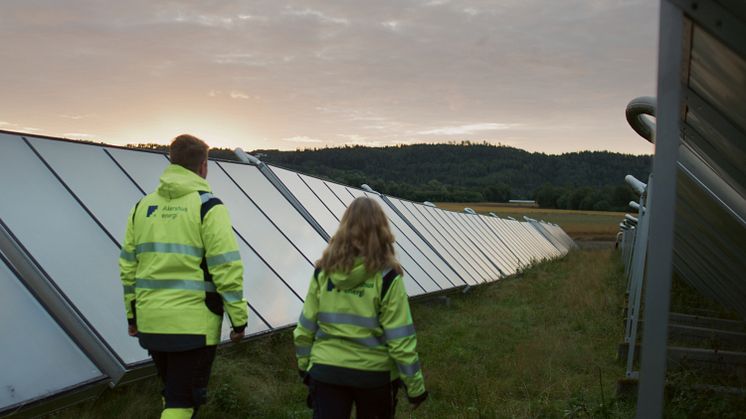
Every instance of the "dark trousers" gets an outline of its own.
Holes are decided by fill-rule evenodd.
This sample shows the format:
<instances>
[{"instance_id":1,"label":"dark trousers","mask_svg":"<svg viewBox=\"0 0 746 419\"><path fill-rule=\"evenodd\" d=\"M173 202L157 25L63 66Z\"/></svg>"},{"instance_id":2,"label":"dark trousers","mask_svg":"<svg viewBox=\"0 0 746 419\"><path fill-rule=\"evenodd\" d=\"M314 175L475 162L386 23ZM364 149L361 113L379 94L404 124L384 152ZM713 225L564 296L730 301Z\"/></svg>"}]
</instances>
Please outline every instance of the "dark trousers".
<instances>
[{"instance_id":1,"label":"dark trousers","mask_svg":"<svg viewBox=\"0 0 746 419\"><path fill-rule=\"evenodd\" d=\"M200 405L206 403L208 381L216 351L216 346L205 347L181 352L171 352L149 351L154 361L160 378L164 386L163 394L166 408L194 408L195 413Z\"/></svg>"},{"instance_id":2,"label":"dark trousers","mask_svg":"<svg viewBox=\"0 0 746 419\"><path fill-rule=\"evenodd\" d=\"M397 402L398 380L383 386L372 388L360 388L323 383L311 380L310 387L314 419L350 419L353 404L356 406L356 419L389 419L394 417Z\"/></svg>"}]
</instances>

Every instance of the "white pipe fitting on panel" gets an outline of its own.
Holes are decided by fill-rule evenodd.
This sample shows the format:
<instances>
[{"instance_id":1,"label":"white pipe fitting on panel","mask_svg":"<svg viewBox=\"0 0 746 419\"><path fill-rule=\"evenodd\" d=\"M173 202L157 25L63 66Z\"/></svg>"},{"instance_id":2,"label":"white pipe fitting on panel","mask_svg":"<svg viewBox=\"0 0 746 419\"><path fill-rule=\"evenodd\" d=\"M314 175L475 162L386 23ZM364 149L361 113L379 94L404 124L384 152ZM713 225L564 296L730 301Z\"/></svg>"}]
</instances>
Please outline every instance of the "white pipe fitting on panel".
<instances>
[{"instance_id":1,"label":"white pipe fitting on panel","mask_svg":"<svg viewBox=\"0 0 746 419\"><path fill-rule=\"evenodd\" d=\"M627 106L625 114L629 124L636 133L651 143L655 143L655 138L656 124L644 116L645 114L655 118L657 101L655 97L639 97L630 101Z\"/></svg>"},{"instance_id":2,"label":"white pipe fitting on panel","mask_svg":"<svg viewBox=\"0 0 746 419\"><path fill-rule=\"evenodd\" d=\"M634 177L634 176L630 175L626 175L625 178L626 183L631 187L632 187L635 192L641 195L643 194L647 186L648 185L644 183Z\"/></svg>"},{"instance_id":3,"label":"white pipe fitting on panel","mask_svg":"<svg viewBox=\"0 0 746 419\"><path fill-rule=\"evenodd\" d=\"M262 162L257 158L245 152L242 148L238 147L234 149L234 153L242 162L256 165L260 165Z\"/></svg>"}]
</instances>

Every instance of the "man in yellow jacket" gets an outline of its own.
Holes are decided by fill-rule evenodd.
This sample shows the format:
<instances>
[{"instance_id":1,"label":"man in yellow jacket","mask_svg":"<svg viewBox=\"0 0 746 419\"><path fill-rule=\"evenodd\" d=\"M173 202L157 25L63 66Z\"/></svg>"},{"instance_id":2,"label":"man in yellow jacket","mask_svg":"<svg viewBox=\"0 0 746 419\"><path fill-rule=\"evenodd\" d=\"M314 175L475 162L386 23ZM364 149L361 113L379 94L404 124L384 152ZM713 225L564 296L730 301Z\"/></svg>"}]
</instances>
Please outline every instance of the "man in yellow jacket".
<instances>
[{"instance_id":1,"label":"man in yellow jacket","mask_svg":"<svg viewBox=\"0 0 746 419\"><path fill-rule=\"evenodd\" d=\"M129 214L125 240L120 257L120 271L130 335L138 337L141 346L150 352L164 385L163 395L165 403L161 418L191 418L206 400L207 385L220 334L223 314L227 313L233 328L230 337L236 343L243 338L248 319L247 304L243 296L243 267L227 209L212 193L206 179L208 146L196 137L181 134L170 145L171 164L165 170L156 191L146 196L136 204Z\"/></svg>"}]
</instances>

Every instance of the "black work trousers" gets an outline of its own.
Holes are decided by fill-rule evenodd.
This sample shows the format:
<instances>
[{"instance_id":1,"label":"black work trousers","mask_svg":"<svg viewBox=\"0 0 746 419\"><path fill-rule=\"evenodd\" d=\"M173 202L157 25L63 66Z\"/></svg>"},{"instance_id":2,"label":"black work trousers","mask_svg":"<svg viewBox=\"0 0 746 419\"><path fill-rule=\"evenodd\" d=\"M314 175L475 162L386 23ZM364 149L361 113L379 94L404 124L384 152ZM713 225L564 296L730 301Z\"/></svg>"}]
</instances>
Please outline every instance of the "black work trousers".
<instances>
[{"instance_id":1,"label":"black work trousers","mask_svg":"<svg viewBox=\"0 0 746 419\"><path fill-rule=\"evenodd\" d=\"M216 346L208 346L201 348L179 352L171 352L149 351L154 361L160 378L164 386L163 393L166 408L194 408L195 414L200 405L206 403L208 382L216 351Z\"/></svg>"},{"instance_id":2,"label":"black work trousers","mask_svg":"<svg viewBox=\"0 0 746 419\"><path fill-rule=\"evenodd\" d=\"M372 388L360 388L330 384L311 380L310 387L314 419L350 419L353 404L356 406L356 419L389 419L394 417L397 402L398 380L383 386Z\"/></svg>"}]
</instances>

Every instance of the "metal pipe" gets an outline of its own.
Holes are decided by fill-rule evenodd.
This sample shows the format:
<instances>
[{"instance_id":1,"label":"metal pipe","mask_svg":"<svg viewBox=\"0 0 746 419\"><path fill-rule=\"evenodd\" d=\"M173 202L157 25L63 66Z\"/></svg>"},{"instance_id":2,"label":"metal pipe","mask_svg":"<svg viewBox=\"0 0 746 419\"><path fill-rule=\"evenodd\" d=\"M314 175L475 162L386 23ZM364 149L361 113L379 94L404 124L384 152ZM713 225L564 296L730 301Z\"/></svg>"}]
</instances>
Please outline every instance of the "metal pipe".
<instances>
[{"instance_id":1,"label":"metal pipe","mask_svg":"<svg viewBox=\"0 0 746 419\"><path fill-rule=\"evenodd\" d=\"M247 163L253 164L258 166L262 164L263 164L259 159L247 153L242 149L238 147L234 149L234 153L242 162Z\"/></svg>"},{"instance_id":2,"label":"metal pipe","mask_svg":"<svg viewBox=\"0 0 746 419\"><path fill-rule=\"evenodd\" d=\"M625 178L625 182L631 187L632 187L635 192L641 195L643 194L647 185L633 176L631 175L626 175Z\"/></svg>"},{"instance_id":3,"label":"metal pipe","mask_svg":"<svg viewBox=\"0 0 746 419\"><path fill-rule=\"evenodd\" d=\"M654 117L656 116L656 105L657 101L655 97L639 97L630 101L625 112L627 121L636 133L650 142L655 144L655 132L656 124L643 115L648 115Z\"/></svg>"}]
</instances>

